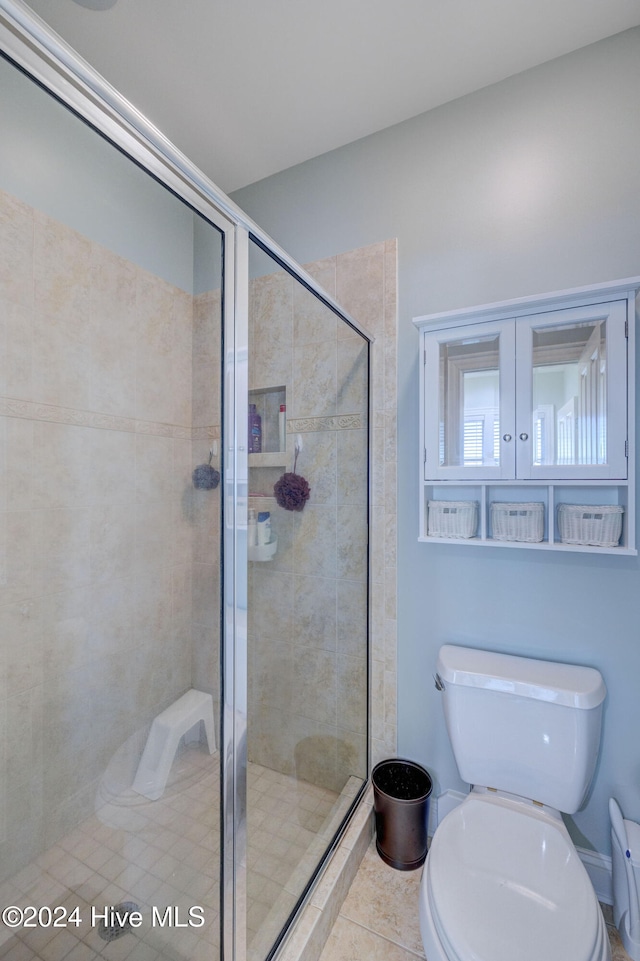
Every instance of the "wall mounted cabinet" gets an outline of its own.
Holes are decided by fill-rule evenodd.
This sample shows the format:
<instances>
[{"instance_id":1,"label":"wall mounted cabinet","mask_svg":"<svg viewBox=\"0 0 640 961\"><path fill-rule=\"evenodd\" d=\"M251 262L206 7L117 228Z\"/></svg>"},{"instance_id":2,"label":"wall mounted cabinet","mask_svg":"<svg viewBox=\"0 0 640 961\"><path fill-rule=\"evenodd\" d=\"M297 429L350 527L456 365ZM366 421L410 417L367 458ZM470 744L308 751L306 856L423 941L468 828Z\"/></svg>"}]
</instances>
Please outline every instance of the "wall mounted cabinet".
<instances>
[{"instance_id":1,"label":"wall mounted cabinet","mask_svg":"<svg viewBox=\"0 0 640 961\"><path fill-rule=\"evenodd\" d=\"M640 278L415 318L421 341L421 488L420 539L431 541L458 538L465 543L635 553L634 407L634 356L635 304ZM590 507L603 507L601 514L623 516L620 540L616 547L590 533L585 538L595 543L568 543L565 507L557 514L559 505L583 505L588 527ZM536 534L530 541L503 539L493 532L491 505L502 501L513 505L513 517L523 514L525 503L543 504L544 524L541 540ZM443 524L429 523L429 503L441 513L446 502L477 503L477 528L473 538L466 532L442 536Z\"/></svg>"}]
</instances>

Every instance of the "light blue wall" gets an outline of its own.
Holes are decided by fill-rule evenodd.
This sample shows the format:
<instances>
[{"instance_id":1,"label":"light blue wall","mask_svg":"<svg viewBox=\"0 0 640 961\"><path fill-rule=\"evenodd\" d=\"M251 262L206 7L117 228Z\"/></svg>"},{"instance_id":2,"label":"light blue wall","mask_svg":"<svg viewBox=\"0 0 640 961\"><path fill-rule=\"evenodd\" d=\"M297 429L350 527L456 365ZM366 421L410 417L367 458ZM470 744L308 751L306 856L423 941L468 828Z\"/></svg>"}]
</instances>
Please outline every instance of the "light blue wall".
<instances>
[{"instance_id":1,"label":"light blue wall","mask_svg":"<svg viewBox=\"0 0 640 961\"><path fill-rule=\"evenodd\" d=\"M639 27L573 53L236 192L233 199L302 263L396 236L399 253L399 495L398 499L399 753L425 763L436 778L436 789L460 786L443 723L440 703L431 679L439 646L447 641L594 665L602 671L608 687L601 760L588 806L574 818L576 838L602 852L609 852L608 796L617 794L626 816L640 821L640 568L638 559L418 544L418 336L410 321L415 315L640 275L640 31Z\"/></svg>"},{"instance_id":2,"label":"light blue wall","mask_svg":"<svg viewBox=\"0 0 640 961\"><path fill-rule=\"evenodd\" d=\"M194 222L199 220L189 208L0 56L0 188L156 275L191 293L194 288ZM205 249L213 256L211 234L219 235L215 229L198 227L197 238L201 247L196 271L202 275ZM220 255L217 241L218 285ZM200 289L213 289L197 283Z\"/></svg>"}]
</instances>

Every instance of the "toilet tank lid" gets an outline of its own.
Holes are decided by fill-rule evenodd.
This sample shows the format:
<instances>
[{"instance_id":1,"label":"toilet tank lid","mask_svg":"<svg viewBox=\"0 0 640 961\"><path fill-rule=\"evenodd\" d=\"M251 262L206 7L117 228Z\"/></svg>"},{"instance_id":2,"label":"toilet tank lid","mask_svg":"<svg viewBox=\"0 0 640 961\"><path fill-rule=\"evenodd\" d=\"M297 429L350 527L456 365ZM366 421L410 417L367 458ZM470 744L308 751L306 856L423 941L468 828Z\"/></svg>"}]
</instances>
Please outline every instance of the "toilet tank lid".
<instances>
[{"instance_id":1,"label":"toilet tank lid","mask_svg":"<svg viewBox=\"0 0 640 961\"><path fill-rule=\"evenodd\" d=\"M574 708L587 709L595 707L602 703L606 695L606 688L599 670L589 667L552 662L452 645L445 645L440 649L437 670L440 677L445 683L514 694L518 696L532 698Z\"/></svg>"}]
</instances>

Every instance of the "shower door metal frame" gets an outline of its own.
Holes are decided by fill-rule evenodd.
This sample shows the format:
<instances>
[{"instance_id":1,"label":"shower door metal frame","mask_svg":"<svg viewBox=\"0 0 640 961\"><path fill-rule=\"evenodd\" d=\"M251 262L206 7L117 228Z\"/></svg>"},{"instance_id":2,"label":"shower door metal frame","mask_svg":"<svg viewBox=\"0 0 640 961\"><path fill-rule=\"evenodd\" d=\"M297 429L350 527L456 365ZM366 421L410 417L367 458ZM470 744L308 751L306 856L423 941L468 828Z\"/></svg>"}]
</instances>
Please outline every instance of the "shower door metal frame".
<instances>
[{"instance_id":1,"label":"shower door metal frame","mask_svg":"<svg viewBox=\"0 0 640 961\"><path fill-rule=\"evenodd\" d=\"M243 798L238 799L236 771L243 763L236 745L241 743L235 729L237 697L235 687L243 681L235 667L236 571L246 564L246 546L238 542L237 489L238 466L235 448L236 348L236 326L246 329L247 274L236 269L237 224L214 203L215 190L206 179L165 137L27 8L18 0L0 0L0 47L6 57L71 110L217 228L223 237L222 291L223 303L224 392L222 402L222 455L224 500L221 518L224 524L223 547L221 642L223 648L221 682L221 829L223 854L220 861L221 915L221 958L245 961L245 948L237 939L245 930L244 899L234 896L243 879L236 877L235 865L245 863L242 825L247 806ZM244 318L237 316L236 299L245 305Z\"/></svg>"},{"instance_id":2,"label":"shower door metal frame","mask_svg":"<svg viewBox=\"0 0 640 961\"><path fill-rule=\"evenodd\" d=\"M246 876L247 660L246 595L247 550L246 525L248 466L246 431L248 408L248 346L249 236L258 241L280 263L371 344L374 339L319 284L234 203L125 98L121 95L21 0L0 0L0 51L21 70L223 233L223 394L222 398L223 542L221 636L222 659L221 682L221 829L223 848L221 863L221 957L226 961L246 961ZM371 438L371 410L368 429Z\"/></svg>"}]
</instances>

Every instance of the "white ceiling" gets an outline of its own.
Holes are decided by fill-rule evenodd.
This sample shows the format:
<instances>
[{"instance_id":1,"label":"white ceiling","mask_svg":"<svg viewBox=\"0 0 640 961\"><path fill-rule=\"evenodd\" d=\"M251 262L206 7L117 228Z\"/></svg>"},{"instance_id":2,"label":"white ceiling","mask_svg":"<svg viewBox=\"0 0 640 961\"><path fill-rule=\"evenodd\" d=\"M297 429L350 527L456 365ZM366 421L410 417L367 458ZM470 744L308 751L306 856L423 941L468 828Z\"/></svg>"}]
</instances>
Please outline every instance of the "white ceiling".
<instances>
[{"instance_id":1,"label":"white ceiling","mask_svg":"<svg viewBox=\"0 0 640 961\"><path fill-rule=\"evenodd\" d=\"M640 24L640 0L29 0L28 5L57 31L227 193L245 185L575 49Z\"/></svg>"}]
</instances>

